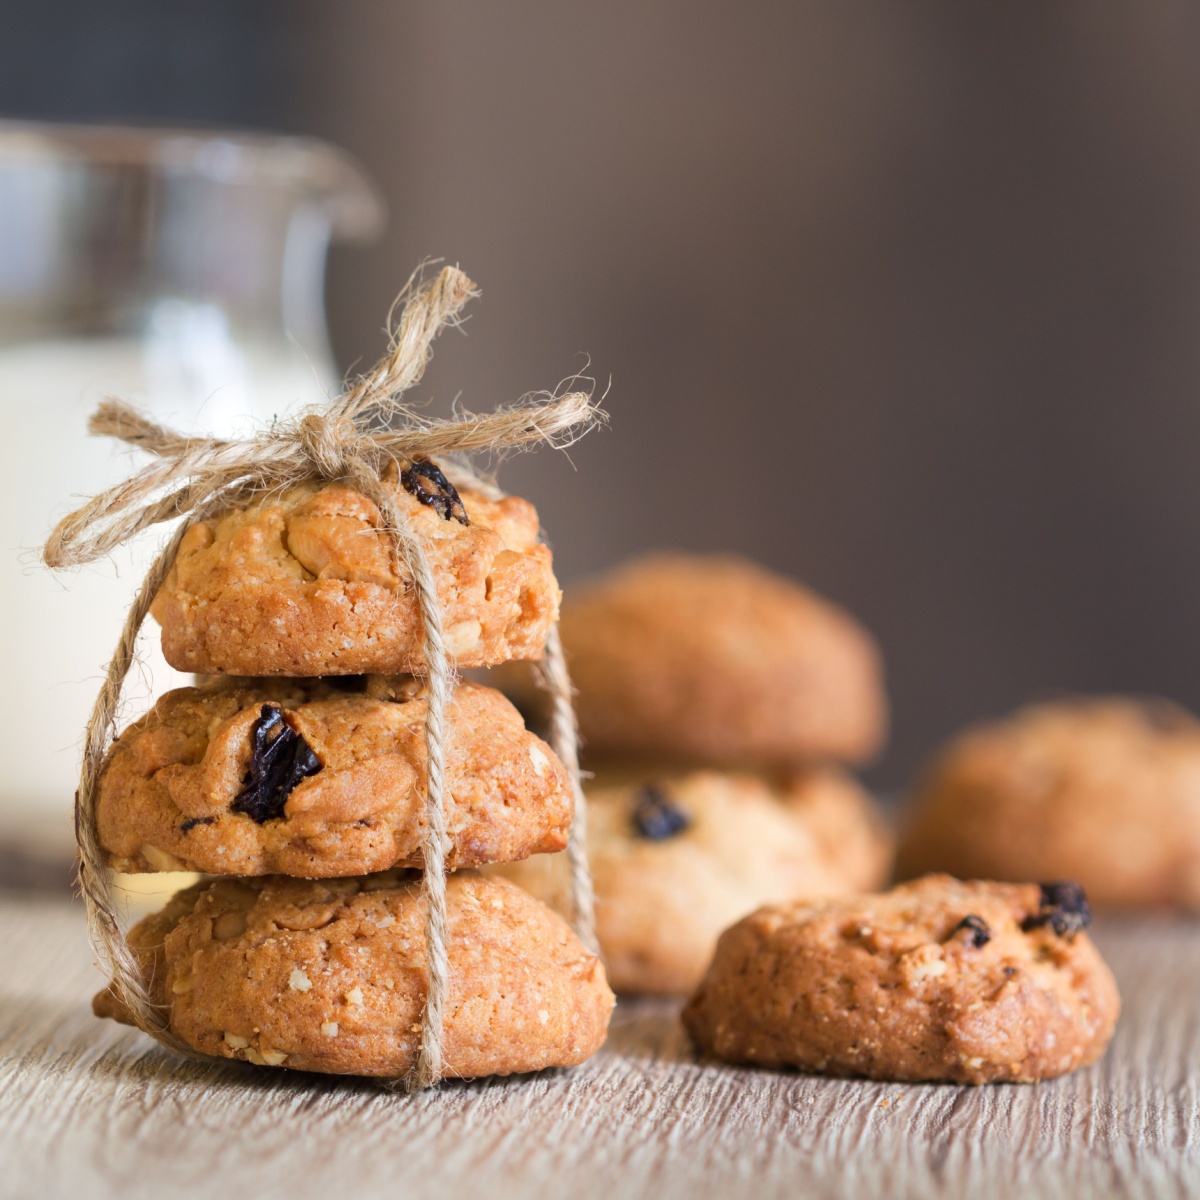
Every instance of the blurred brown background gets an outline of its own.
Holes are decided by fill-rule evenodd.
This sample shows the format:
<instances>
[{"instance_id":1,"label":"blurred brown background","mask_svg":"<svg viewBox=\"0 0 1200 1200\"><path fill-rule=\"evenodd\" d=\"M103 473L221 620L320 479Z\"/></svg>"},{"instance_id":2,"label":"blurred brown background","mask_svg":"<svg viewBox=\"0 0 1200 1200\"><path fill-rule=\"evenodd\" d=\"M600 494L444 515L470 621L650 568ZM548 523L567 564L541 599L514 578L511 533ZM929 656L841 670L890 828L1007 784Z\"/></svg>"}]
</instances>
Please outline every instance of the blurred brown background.
<instances>
[{"instance_id":1,"label":"blurred brown background","mask_svg":"<svg viewBox=\"0 0 1200 1200\"><path fill-rule=\"evenodd\" d=\"M21 117L190 121L319 133L353 150L383 186L393 218L378 246L337 252L329 278L330 319L344 366L375 358L388 301L423 255L457 259L485 289L465 337L443 338L427 392L484 408L587 368L609 392L612 427L563 457L546 454L508 465L504 482L539 503L567 582L644 548L673 545L747 553L843 601L879 635L888 661L896 734L875 781L897 787L936 742L965 721L1049 692L1108 689L1161 692L1200 708L1200 8L1183 2L833 0L746 5L618 0L595 4L340 0L0 3L0 112Z\"/></svg>"}]
</instances>

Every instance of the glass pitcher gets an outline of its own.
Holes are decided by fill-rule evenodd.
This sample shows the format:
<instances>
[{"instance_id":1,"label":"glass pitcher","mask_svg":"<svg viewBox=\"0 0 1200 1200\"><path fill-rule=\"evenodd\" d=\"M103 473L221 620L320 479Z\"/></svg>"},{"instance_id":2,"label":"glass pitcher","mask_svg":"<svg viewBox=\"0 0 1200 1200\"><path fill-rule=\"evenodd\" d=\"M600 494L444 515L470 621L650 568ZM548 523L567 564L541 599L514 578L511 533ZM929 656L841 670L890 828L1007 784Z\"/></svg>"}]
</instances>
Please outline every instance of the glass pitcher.
<instances>
[{"instance_id":1,"label":"glass pitcher","mask_svg":"<svg viewBox=\"0 0 1200 1200\"><path fill-rule=\"evenodd\" d=\"M0 121L0 524L0 595L5 671L0 697L0 841L68 838L70 803L76 785L83 729L135 590L166 530L153 532L111 561L55 577L40 564L39 547L54 523L85 497L117 481L144 460L85 433L87 417L105 394L121 396L157 419L185 431L239 434L336 388L323 307L324 264L330 237L364 239L378 232L384 215L376 193L353 162L331 146L306 139L185 131L54 126ZM145 709L149 697L183 681L162 659L149 621L140 666L128 682L129 718Z\"/></svg>"}]
</instances>

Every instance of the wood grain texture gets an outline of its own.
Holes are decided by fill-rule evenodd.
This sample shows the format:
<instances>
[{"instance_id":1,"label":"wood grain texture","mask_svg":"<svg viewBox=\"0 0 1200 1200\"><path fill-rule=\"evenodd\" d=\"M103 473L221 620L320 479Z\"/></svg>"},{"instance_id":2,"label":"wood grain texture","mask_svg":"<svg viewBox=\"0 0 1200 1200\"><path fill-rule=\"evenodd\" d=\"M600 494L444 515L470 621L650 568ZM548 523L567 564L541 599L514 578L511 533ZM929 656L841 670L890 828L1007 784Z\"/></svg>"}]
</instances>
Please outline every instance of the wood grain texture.
<instances>
[{"instance_id":1,"label":"wood grain texture","mask_svg":"<svg viewBox=\"0 0 1200 1200\"><path fill-rule=\"evenodd\" d=\"M675 1002L621 1002L606 1049L584 1067L514 1080L447 1085L409 1098L362 1081L278 1072L229 1063L201 1066L180 1062L134 1031L92 1018L88 1001L99 980L85 943L81 910L64 901L9 896L0 905L0 1193L16 1197L192 1197L447 1198L478 1194L497 1200L569 1196L574 1200L697 1197L923 1197L964 1194L1033 1200L1067 1195L1167 1197L1200 1193L1200 923L1163 918L1102 921L1096 937L1118 976L1126 1012L1108 1056L1097 1066L1051 1084L976 1089L838 1081L701 1064L682 1033Z\"/></svg>"}]
</instances>

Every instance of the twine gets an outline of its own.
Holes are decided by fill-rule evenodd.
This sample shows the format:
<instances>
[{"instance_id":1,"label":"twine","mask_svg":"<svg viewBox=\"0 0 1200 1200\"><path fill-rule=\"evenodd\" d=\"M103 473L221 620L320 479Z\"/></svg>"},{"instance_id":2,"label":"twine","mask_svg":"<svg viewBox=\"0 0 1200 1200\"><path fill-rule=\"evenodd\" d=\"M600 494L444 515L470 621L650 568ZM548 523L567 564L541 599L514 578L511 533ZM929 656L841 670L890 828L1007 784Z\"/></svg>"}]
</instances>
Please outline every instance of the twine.
<instances>
[{"instance_id":1,"label":"twine","mask_svg":"<svg viewBox=\"0 0 1200 1200\"><path fill-rule=\"evenodd\" d=\"M183 436L150 420L119 400L105 399L88 423L90 433L114 437L151 455L154 461L61 520L44 546L44 562L56 570L94 562L154 525L185 518L151 566L132 605L88 723L75 814L79 880L92 945L118 999L141 1030L180 1053L194 1053L169 1031L169 1011L154 1003L136 956L124 940L100 846L96 818L97 790L103 763L115 734L124 683L134 661L138 634L171 568L188 525L226 509L309 480L345 480L376 505L397 557L409 571L422 623L428 702L425 730L427 754L426 825L422 846L428 983L417 1063L404 1082L412 1090L435 1085L443 1075L442 1037L448 980L445 859L448 848L444 799L448 709L456 674L443 638L442 613L432 568L422 543L383 482L384 473L423 456L445 456L454 481L496 495L494 487L476 473L464 456L479 451L497 453L544 444L564 449L605 418L588 391L530 398L487 414L461 412L446 420L428 420L402 401L403 394L421 379L441 329L458 325L462 309L478 292L459 269L447 266L430 282L414 274L401 294L403 310L386 357L339 396L244 440ZM577 735L569 681L556 628L551 628L541 669L555 705L550 743L570 773L576 812L569 840L575 929L589 950L596 952L591 881L586 858L586 809L579 781Z\"/></svg>"},{"instance_id":2,"label":"twine","mask_svg":"<svg viewBox=\"0 0 1200 1200\"><path fill-rule=\"evenodd\" d=\"M553 700L550 733L550 745L567 769L572 784L574 799L574 819L569 833L567 850L570 872L574 929L589 952L599 955L599 946L595 931L594 893L587 853L587 808L581 785L578 749L578 728L572 700L573 693L564 657L558 627L553 626L548 636L543 657L541 674L543 686L550 692Z\"/></svg>"}]
</instances>

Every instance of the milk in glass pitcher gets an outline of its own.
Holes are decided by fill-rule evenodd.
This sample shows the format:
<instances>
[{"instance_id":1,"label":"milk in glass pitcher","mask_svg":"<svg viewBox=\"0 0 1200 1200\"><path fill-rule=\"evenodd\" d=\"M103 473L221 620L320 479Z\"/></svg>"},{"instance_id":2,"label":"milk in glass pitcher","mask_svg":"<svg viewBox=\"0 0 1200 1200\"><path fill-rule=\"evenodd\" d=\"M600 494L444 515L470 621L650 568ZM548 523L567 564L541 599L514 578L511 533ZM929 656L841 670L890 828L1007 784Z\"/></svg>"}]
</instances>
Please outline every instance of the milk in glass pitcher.
<instances>
[{"instance_id":1,"label":"milk in glass pitcher","mask_svg":"<svg viewBox=\"0 0 1200 1200\"><path fill-rule=\"evenodd\" d=\"M167 530L152 531L108 562L53 576L40 563L38 548L55 522L84 498L120 480L142 461L136 453L86 435L86 419L103 395L117 395L179 430L239 435L336 389L323 308L324 261L330 237L371 237L383 221L378 197L351 160L328 145L304 139L196 132L0 123L0 590L4 675L0 696L0 838L9 842L52 821L66 828L77 779L82 732L136 587ZM187 681L163 662L150 621L141 660L127 687L131 714L145 710L147 697Z\"/></svg>"}]
</instances>

